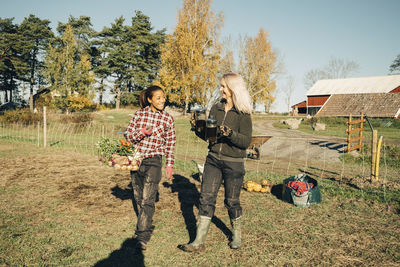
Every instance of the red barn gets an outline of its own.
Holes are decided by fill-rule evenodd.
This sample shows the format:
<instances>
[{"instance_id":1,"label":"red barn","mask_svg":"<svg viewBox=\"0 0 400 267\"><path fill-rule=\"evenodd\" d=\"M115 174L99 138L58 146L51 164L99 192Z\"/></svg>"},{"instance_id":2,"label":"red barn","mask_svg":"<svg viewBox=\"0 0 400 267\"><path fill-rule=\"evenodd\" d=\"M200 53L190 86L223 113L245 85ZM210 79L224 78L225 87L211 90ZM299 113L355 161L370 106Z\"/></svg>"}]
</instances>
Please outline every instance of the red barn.
<instances>
[{"instance_id":1,"label":"red barn","mask_svg":"<svg viewBox=\"0 0 400 267\"><path fill-rule=\"evenodd\" d=\"M399 117L400 107L400 79L400 75L391 75L387 76L383 76L337 79L318 80L306 93L307 99L307 114L322 116L347 116L351 114L355 115L363 112L371 117Z\"/></svg>"}]
</instances>

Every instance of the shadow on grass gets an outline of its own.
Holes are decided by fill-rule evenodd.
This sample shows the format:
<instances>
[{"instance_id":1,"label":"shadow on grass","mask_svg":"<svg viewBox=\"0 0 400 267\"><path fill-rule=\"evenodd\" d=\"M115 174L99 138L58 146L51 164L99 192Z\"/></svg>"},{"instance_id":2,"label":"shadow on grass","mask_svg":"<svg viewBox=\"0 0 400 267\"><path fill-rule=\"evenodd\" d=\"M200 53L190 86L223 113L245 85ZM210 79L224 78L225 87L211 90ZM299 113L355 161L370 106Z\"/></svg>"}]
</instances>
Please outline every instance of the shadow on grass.
<instances>
[{"instance_id":1,"label":"shadow on grass","mask_svg":"<svg viewBox=\"0 0 400 267\"><path fill-rule=\"evenodd\" d=\"M112 188L111 189L111 194L115 196L117 198L122 200L126 200L130 199L132 202L132 206L137 217L138 215L138 206L136 201L134 197L133 196L132 185L130 182L129 187L129 189L124 189L119 187L118 185ZM159 192L157 192L156 197L156 202L160 201L159 200Z\"/></svg>"},{"instance_id":2,"label":"shadow on grass","mask_svg":"<svg viewBox=\"0 0 400 267\"><path fill-rule=\"evenodd\" d=\"M197 188L195 184L190 182L189 179L183 176L174 174L172 184L164 182L163 186L167 188L171 188L171 192L177 192L181 210L186 226L189 236L189 244L195 240L197 227L196 224L196 218L194 210L195 206L199 210L199 205L200 193ZM213 215L211 222L215 224L227 237L230 241L232 237L232 233L230 229L217 217Z\"/></svg>"},{"instance_id":3,"label":"shadow on grass","mask_svg":"<svg viewBox=\"0 0 400 267\"><path fill-rule=\"evenodd\" d=\"M135 247L137 243L137 240L133 238L127 238L122 244L120 249L112 252L106 259L101 260L92 266L99 267L119 266L124 267L133 267L131 266L140 267L144 266L144 255L140 250L136 250Z\"/></svg>"},{"instance_id":4,"label":"shadow on grass","mask_svg":"<svg viewBox=\"0 0 400 267\"><path fill-rule=\"evenodd\" d=\"M352 179L347 179L349 178L344 177L341 179L337 179L333 177L334 175L335 177L339 177L339 173L327 170L323 170L319 168L313 167L308 167L311 169L316 172L323 172L332 174L333 176L332 177L325 177L321 178L324 179L329 180L338 184L345 184L357 190L362 190L359 186L352 182ZM301 169L298 170L306 174L315 179L316 179L320 176L315 173Z\"/></svg>"},{"instance_id":5,"label":"shadow on grass","mask_svg":"<svg viewBox=\"0 0 400 267\"><path fill-rule=\"evenodd\" d=\"M310 144L313 145L318 146L322 148L326 148L332 150L338 151L338 152L342 153L345 146L346 145L334 142L322 141L323 140L319 141L311 141Z\"/></svg>"},{"instance_id":6,"label":"shadow on grass","mask_svg":"<svg viewBox=\"0 0 400 267\"><path fill-rule=\"evenodd\" d=\"M271 189L271 194L275 196L277 198L283 201L283 184L275 184L277 185L273 185Z\"/></svg>"}]
</instances>

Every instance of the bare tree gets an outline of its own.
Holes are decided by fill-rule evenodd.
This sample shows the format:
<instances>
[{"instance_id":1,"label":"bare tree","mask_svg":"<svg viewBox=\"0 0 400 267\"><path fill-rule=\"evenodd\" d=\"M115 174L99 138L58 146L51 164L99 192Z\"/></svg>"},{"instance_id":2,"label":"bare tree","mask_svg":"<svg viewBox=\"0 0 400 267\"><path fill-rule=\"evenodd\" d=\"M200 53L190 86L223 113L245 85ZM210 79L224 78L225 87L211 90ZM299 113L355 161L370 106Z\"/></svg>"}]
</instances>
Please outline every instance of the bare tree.
<instances>
[{"instance_id":1,"label":"bare tree","mask_svg":"<svg viewBox=\"0 0 400 267\"><path fill-rule=\"evenodd\" d=\"M305 74L304 79L304 85L306 89L307 90L313 86L313 84L319 80L323 79L327 79L328 76L323 70L319 69L312 69Z\"/></svg>"},{"instance_id":2,"label":"bare tree","mask_svg":"<svg viewBox=\"0 0 400 267\"><path fill-rule=\"evenodd\" d=\"M400 53L393 62L390 67L390 71L392 74L396 74L396 73L400 74Z\"/></svg>"},{"instance_id":3,"label":"bare tree","mask_svg":"<svg viewBox=\"0 0 400 267\"><path fill-rule=\"evenodd\" d=\"M324 79L334 79L345 78L349 77L353 75L359 71L359 64L354 61L349 60L345 60L338 58L332 57L329 61L327 65L321 68L312 69L305 74L304 79L304 85L306 89L311 88L314 83L319 80Z\"/></svg>"},{"instance_id":4,"label":"bare tree","mask_svg":"<svg viewBox=\"0 0 400 267\"><path fill-rule=\"evenodd\" d=\"M283 85L282 90L284 97L285 103L287 106L288 113L290 113L290 107L291 99L293 95L295 83L295 80L293 76L289 75L286 79L286 83Z\"/></svg>"}]
</instances>

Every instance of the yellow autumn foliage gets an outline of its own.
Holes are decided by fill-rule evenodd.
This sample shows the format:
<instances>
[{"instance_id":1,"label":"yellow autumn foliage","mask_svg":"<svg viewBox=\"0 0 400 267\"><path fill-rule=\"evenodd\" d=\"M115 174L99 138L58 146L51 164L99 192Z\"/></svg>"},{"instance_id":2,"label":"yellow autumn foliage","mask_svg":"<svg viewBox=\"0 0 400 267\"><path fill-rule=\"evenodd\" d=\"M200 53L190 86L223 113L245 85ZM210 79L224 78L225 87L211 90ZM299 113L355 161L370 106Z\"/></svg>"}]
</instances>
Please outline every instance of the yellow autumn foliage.
<instances>
[{"instance_id":1,"label":"yellow autumn foliage","mask_svg":"<svg viewBox=\"0 0 400 267\"><path fill-rule=\"evenodd\" d=\"M185 106L187 108L189 104L196 102L203 104L207 102L209 96L209 92L218 87L217 74L219 66L220 52L220 45L217 40L222 21L222 15L215 16L211 9L211 0L183 0L183 7L178 13L178 21L173 33L167 36L166 41L162 49L161 58L161 65L160 76L157 84L165 88L169 100Z\"/></svg>"}]
</instances>

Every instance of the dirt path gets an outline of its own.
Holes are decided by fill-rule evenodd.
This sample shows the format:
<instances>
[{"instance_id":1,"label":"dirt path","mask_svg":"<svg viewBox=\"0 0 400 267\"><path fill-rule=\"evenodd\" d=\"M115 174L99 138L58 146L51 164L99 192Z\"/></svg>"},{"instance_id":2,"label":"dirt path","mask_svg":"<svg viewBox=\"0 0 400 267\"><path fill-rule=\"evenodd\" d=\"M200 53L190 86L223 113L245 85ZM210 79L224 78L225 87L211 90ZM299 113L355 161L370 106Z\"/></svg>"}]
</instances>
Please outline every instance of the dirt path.
<instances>
[{"instance_id":1,"label":"dirt path","mask_svg":"<svg viewBox=\"0 0 400 267\"><path fill-rule=\"evenodd\" d=\"M255 121L253 124L254 129L261 135L273 136L268 141L261 146L261 157L273 157L291 159L302 160L312 160L332 162L339 162L339 156L343 153L343 149L346 147L344 138L339 138L324 136L318 136L302 132L297 130L285 129L278 129L273 127L274 121Z\"/></svg>"}]
</instances>

